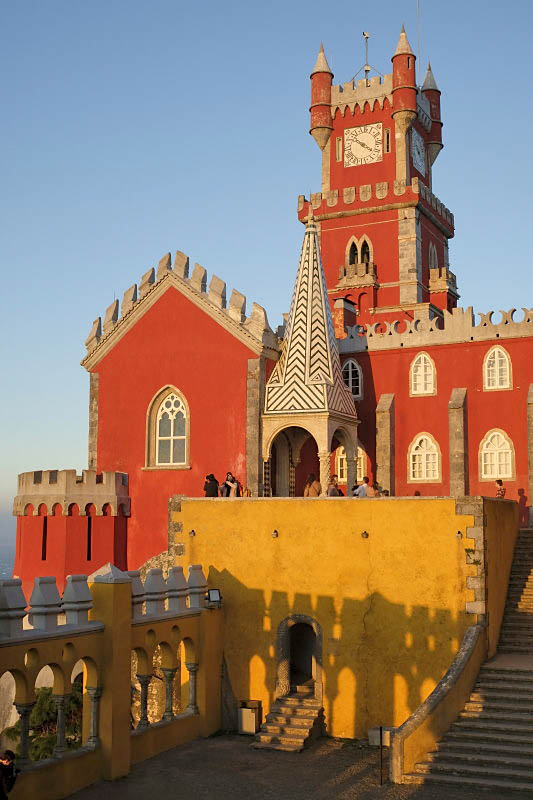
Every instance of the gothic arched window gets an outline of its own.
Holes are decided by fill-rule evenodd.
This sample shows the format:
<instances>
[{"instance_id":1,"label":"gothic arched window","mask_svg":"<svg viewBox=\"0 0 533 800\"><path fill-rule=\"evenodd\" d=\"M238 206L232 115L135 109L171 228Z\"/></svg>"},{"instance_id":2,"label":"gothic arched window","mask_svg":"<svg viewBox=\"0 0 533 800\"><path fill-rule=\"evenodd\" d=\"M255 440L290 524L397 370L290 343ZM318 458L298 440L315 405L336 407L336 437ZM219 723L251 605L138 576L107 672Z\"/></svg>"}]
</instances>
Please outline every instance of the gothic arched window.
<instances>
[{"instance_id":1,"label":"gothic arched window","mask_svg":"<svg viewBox=\"0 0 533 800\"><path fill-rule=\"evenodd\" d=\"M496 346L489 350L485 357L483 371L483 386L484 390L489 390L508 389L512 388L512 379L511 360L508 353L500 346Z\"/></svg>"},{"instance_id":2,"label":"gothic arched window","mask_svg":"<svg viewBox=\"0 0 533 800\"><path fill-rule=\"evenodd\" d=\"M358 251L355 242L351 242L353 243L350 245L349 254L349 258L348 263L352 265L354 265L358 263Z\"/></svg>"},{"instance_id":3,"label":"gothic arched window","mask_svg":"<svg viewBox=\"0 0 533 800\"><path fill-rule=\"evenodd\" d=\"M427 353L419 353L415 358L411 364L410 373L410 395L432 395L436 394L436 371L434 363Z\"/></svg>"},{"instance_id":4,"label":"gothic arched window","mask_svg":"<svg viewBox=\"0 0 533 800\"><path fill-rule=\"evenodd\" d=\"M429 268L438 268L438 260L436 248L434 244L430 241L429 248Z\"/></svg>"},{"instance_id":5,"label":"gothic arched window","mask_svg":"<svg viewBox=\"0 0 533 800\"><path fill-rule=\"evenodd\" d=\"M342 365L342 372L344 383L350 390L355 399L361 399L363 394L363 377L361 368L355 360L349 359Z\"/></svg>"},{"instance_id":6,"label":"gothic arched window","mask_svg":"<svg viewBox=\"0 0 533 800\"><path fill-rule=\"evenodd\" d=\"M479 464L480 480L513 479L515 474L514 448L511 440L503 430L497 429L493 429L487 433L480 444L479 455Z\"/></svg>"},{"instance_id":7,"label":"gothic arched window","mask_svg":"<svg viewBox=\"0 0 533 800\"><path fill-rule=\"evenodd\" d=\"M176 388L167 386L158 393L151 403L148 415L147 438L147 452L146 465L150 468L186 468L189 464L189 415L188 408L185 398Z\"/></svg>"},{"instance_id":8,"label":"gothic arched window","mask_svg":"<svg viewBox=\"0 0 533 800\"><path fill-rule=\"evenodd\" d=\"M408 482L440 482L440 451L436 441L430 434L422 433L417 435L410 445L408 452Z\"/></svg>"},{"instance_id":9,"label":"gothic arched window","mask_svg":"<svg viewBox=\"0 0 533 800\"><path fill-rule=\"evenodd\" d=\"M370 248L368 242L364 240L361 247L361 259L362 263L368 264L370 262L371 258Z\"/></svg>"}]
</instances>

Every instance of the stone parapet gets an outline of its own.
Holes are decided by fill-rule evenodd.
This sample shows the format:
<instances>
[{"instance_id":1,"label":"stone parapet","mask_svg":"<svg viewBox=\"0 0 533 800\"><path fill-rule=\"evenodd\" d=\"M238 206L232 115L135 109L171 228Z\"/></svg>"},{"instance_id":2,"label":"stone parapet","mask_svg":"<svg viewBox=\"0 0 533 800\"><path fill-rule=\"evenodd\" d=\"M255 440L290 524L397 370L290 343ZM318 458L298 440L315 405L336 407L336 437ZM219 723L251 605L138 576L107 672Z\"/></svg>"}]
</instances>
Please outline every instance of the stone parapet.
<instances>
[{"instance_id":1,"label":"stone parapet","mask_svg":"<svg viewBox=\"0 0 533 800\"><path fill-rule=\"evenodd\" d=\"M398 203L407 201L410 205L419 205L421 209L431 216L449 237L453 236L454 228L454 216L444 204L432 193L430 189L417 178L413 177L410 184L403 180L386 181L345 188L341 191L335 190L310 194L310 202L317 220L332 218L343 211L347 213L359 213L370 210L374 205L382 210L389 205L393 208L398 207ZM300 220L305 222L308 216L309 200L303 195L298 196L298 211Z\"/></svg>"},{"instance_id":2,"label":"stone parapet","mask_svg":"<svg viewBox=\"0 0 533 800\"><path fill-rule=\"evenodd\" d=\"M499 340L533 336L533 309L522 308L524 318L519 321L514 320L516 309L500 311L501 319L497 324L491 320L495 312L479 313L480 320L476 326L472 306L465 308L455 308L451 311L443 310L443 316L431 316L431 310L427 307L413 320L401 320L371 323L366 325L356 325L346 328L347 337L338 341L340 354L393 349L404 347L421 347L477 341Z\"/></svg>"},{"instance_id":3,"label":"stone parapet","mask_svg":"<svg viewBox=\"0 0 533 800\"><path fill-rule=\"evenodd\" d=\"M68 514L69 505L76 504L79 508L80 515L86 515L86 507L90 504L95 505L97 517L102 515L104 506L109 506L112 516L117 516L120 509L123 516L130 516L130 499L128 493L128 474L119 472L100 472L91 469L83 470L81 476L74 470L44 470L22 473L18 475L18 491L13 504L13 515L23 516L29 504L33 507L33 515L39 515L39 505L46 505L48 514L52 513L54 506L60 504L63 514Z\"/></svg>"},{"instance_id":4,"label":"stone parapet","mask_svg":"<svg viewBox=\"0 0 533 800\"><path fill-rule=\"evenodd\" d=\"M377 280L376 265L372 262L342 265L339 270L339 279L338 288L353 287L360 287L377 286Z\"/></svg>"},{"instance_id":5,"label":"stone parapet","mask_svg":"<svg viewBox=\"0 0 533 800\"><path fill-rule=\"evenodd\" d=\"M429 289L430 293L449 292L458 296L456 278L455 274L445 267L438 267L436 268L430 268Z\"/></svg>"},{"instance_id":6,"label":"stone parapet","mask_svg":"<svg viewBox=\"0 0 533 800\"><path fill-rule=\"evenodd\" d=\"M169 252L160 261L157 267L151 269L143 275L139 288L134 284L125 292L120 311L117 300L107 309L103 329L100 317L95 320L86 341L87 355L81 364L91 369L93 359L88 358L104 347L114 334L134 319L138 309L144 305L148 309L164 281L174 281L180 289L186 288L187 294L197 303L226 327L234 332L238 331L241 338L257 350L257 345L277 352L278 344L277 338L269 325L265 309L253 302L251 314L246 317L246 297L234 289L227 304L226 283L214 274L208 284L207 270L199 264L195 264L189 277L189 257L180 251L176 251L174 266Z\"/></svg>"},{"instance_id":7,"label":"stone parapet","mask_svg":"<svg viewBox=\"0 0 533 800\"><path fill-rule=\"evenodd\" d=\"M332 86L331 91L331 106L332 116L334 116L338 108L343 115L348 107L353 114L356 108L363 112L366 103L373 109L376 102L382 109L386 98L392 106L392 73L382 77L376 76L369 79L352 80L346 83Z\"/></svg>"}]
</instances>

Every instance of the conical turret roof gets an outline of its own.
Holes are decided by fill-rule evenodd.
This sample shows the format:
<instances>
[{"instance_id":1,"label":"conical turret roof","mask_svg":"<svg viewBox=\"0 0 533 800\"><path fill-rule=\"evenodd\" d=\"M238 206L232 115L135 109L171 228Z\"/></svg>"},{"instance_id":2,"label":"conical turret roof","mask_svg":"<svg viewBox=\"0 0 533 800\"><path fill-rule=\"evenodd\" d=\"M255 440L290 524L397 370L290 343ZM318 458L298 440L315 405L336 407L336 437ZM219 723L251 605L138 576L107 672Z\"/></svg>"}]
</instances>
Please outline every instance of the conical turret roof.
<instances>
[{"instance_id":1,"label":"conical turret roof","mask_svg":"<svg viewBox=\"0 0 533 800\"><path fill-rule=\"evenodd\" d=\"M422 88L423 91L429 90L433 90L440 91L436 82L432 71L430 62L429 61L424 81Z\"/></svg>"},{"instance_id":2,"label":"conical turret roof","mask_svg":"<svg viewBox=\"0 0 533 800\"><path fill-rule=\"evenodd\" d=\"M327 61L322 42L320 48L315 65L312 71L311 75L312 75L318 72L326 72L333 75Z\"/></svg>"},{"instance_id":3,"label":"conical turret roof","mask_svg":"<svg viewBox=\"0 0 533 800\"><path fill-rule=\"evenodd\" d=\"M397 47L393 57L401 54L414 55L408 40L405 30L404 25L402 25L402 30L399 39Z\"/></svg>"},{"instance_id":4,"label":"conical turret roof","mask_svg":"<svg viewBox=\"0 0 533 800\"><path fill-rule=\"evenodd\" d=\"M335 336L325 278L321 260L317 228L310 209L310 214L305 233L301 254L281 356L272 373L266 387L265 414L278 414L314 412L336 412L357 418L353 397L343 380L338 348Z\"/></svg>"}]
</instances>

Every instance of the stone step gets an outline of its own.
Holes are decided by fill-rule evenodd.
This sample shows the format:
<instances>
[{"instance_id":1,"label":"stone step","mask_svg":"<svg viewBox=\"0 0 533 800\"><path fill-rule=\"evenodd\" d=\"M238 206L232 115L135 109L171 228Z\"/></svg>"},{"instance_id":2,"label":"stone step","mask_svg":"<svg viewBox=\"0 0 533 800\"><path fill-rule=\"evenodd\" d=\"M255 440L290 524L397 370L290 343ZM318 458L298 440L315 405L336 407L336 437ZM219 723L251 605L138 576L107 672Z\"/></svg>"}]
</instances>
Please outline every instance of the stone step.
<instances>
[{"instance_id":1,"label":"stone step","mask_svg":"<svg viewBox=\"0 0 533 800\"><path fill-rule=\"evenodd\" d=\"M301 729L307 731L314 724L314 718L310 719L299 717L281 715L270 713L266 716L265 724L280 726L288 726Z\"/></svg>"},{"instance_id":2,"label":"stone step","mask_svg":"<svg viewBox=\"0 0 533 800\"><path fill-rule=\"evenodd\" d=\"M504 679L512 683L522 683L533 682L533 670L525 669L518 669L514 668L510 669L500 669L496 667L483 667L478 674L478 681L481 681L488 677L492 680Z\"/></svg>"},{"instance_id":3,"label":"stone step","mask_svg":"<svg viewBox=\"0 0 533 800\"><path fill-rule=\"evenodd\" d=\"M516 645L507 644L498 648L498 654L511 654L513 653L525 655L533 655L533 645L532 647Z\"/></svg>"},{"instance_id":4,"label":"stone step","mask_svg":"<svg viewBox=\"0 0 533 800\"><path fill-rule=\"evenodd\" d=\"M274 713L290 716L295 716L312 719L316 718L318 710L311 709L304 707L293 706L284 704L276 704L273 709Z\"/></svg>"},{"instance_id":5,"label":"stone step","mask_svg":"<svg viewBox=\"0 0 533 800\"><path fill-rule=\"evenodd\" d=\"M489 740L463 737L455 739L445 736L436 746L438 751L456 753L482 753L487 755L507 753L513 756L518 755L526 755L533 759L533 741L529 744L523 744L521 737L517 737L517 741L508 741L500 736L495 737L494 740Z\"/></svg>"},{"instance_id":6,"label":"stone step","mask_svg":"<svg viewBox=\"0 0 533 800\"><path fill-rule=\"evenodd\" d=\"M452 771L456 771L455 765L467 764L472 765L501 765L504 771L507 766L514 767L528 771L533 775L533 761L530 756L526 754L522 755L518 753L512 754L496 754L492 752L473 751L469 752L459 752L455 749L449 749L444 747L429 753L426 757L426 761L434 764L449 765Z\"/></svg>"},{"instance_id":7,"label":"stone step","mask_svg":"<svg viewBox=\"0 0 533 800\"><path fill-rule=\"evenodd\" d=\"M500 688L485 690L487 689L474 690L470 697L469 702L486 703L490 703L499 702L515 704L519 702L529 704L533 707L533 690L523 692L511 689L508 690Z\"/></svg>"},{"instance_id":8,"label":"stone step","mask_svg":"<svg viewBox=\"0 0 533 800\"><path fill-rule=\"evenodd\" d=\"M251 746L256 749L267 749L271 750L274 749L279 751L292 752L301 752L304 748L302 744L302 746L294 745L286 745L280 742L266 742L254 741Z\"/></svg>"},{"instance_id":9,"label":"stone step","mask_svg":"<svg viewBox=\"0 0 533 800\"><path fill-rule=\"evenodd\" d=\"M485 790L500 789L507 789L522 790L526 791L531 789L531 783L522 783L512 780L508 780L504 778L496 779L476 778L476 777L441 774L435 774L407 773L403 779L405 783L414 784L435 784L465 786L471 786Z\"/></svg>"},{"instance_id":10,"label":"stone step","mask_svg":"<svg viewBox=\"0 0 533 800\"><path fill-rule=\"evenodd\" d=\"M498 766L461 764L454 767L453 762L440 764L435 762L420 762L415 765L415 772L420 773L448 772L454 775L460 774L471 777L492 778L509 781L520 781L533 790L533 769L507 768L505 770Z\"/></svg>"},{"instance_id":11,"label":"stone step","mask_svg":"<svg viewBox=\"0 0 533 800\"><path fill-rule=\"evenodd\" d=\"M529 712L533 715L533 699L529 699L529 704L525 699L515 698L514 702L510 700L498 700L494 698L486 698L476 699L471 696L470 700L465 705L464 710L475 712L488 711L486 712L499 711L504 712L509 711L521 713Z\"/></svg>"},{"instance_id":12,"label":"stone step","mask_svg":"<svg viewBox=\"0 0 533 800\"><path fill-rule=\"evenodd\" d=\"M289 695L279 699L277 702L281 702L285 705L298 706L304 706L307 708L312 708L318 710L321 708L321 704L313 697L300 698L293 696Z\"/></svg>"},{"instance_id":13,"label":"stone step","mask_svg":"<svg viewBox=\"0 0 533 800\"><path fill-rule=\"evenodd\" d=\"M466 714L462 715L452 725L452 730L461 730L465 728L473 729L479 731L488 731L523 735L529 737L533 737L533 721L509 719L496 719L479 715L470 715Z\"/></svg>"},{"instance_id":14,"label":"stone step","mask_svg":"<svg viewBox=\"0 0 533 800\"><path fill-rule=\"evenodd\" d=\"M270 723L266 723L262 725L261 729L264 733L277 736L286 736L295 737L304 740L306 739L309 732L309 728L303 728L299 726L293 726L286 724L278 725Z\"/></svg>"},{"instance_id":15,"label":"stone step","mask_svg":"<svg viewBox=\"0 0 533 800\"><path fill-rule=\"evenodd\" d=\"M476 743L476 745L489 744L494 743L507 745L515 748L533 746L533 735L528 735L518 732L511 728L508 732L499 730L494 732L485 727L479 729L460 726L455 728L456 722L441 741L448 743L452 741L464 743Z\"/></svg>"},{"instance_id":16,"label":"stone step","mask_svg":"<svg viewBox=\"0 0 533 800\"><path fill-rule=\"evenodd\" d=\"M513 723L524 723L533 725L533 712L523 711L511 711L483 710L477 711L473 711L465 710L460 713L460 718L474 718L478 719L499 721Z\"/></svg>"}]
</instances>

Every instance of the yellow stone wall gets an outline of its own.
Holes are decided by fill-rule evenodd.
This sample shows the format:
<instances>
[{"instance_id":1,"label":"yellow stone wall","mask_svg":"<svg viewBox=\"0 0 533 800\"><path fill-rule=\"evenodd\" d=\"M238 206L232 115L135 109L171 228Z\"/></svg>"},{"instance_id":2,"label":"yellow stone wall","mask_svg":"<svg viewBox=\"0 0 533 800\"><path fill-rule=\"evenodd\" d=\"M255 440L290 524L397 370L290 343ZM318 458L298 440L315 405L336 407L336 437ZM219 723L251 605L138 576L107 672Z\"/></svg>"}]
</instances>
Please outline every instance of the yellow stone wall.
<instances>
[{"instance_id":1,"label":"yellow stone wall","mask_svg":"<svg viewBox=\"0 0 533 800\"><path fill-rule=\"evenodd\" d=\"M225 654L231 687L237 701L248 699L262 700L265 714L274 698L276 675L276 633L281 621L292 614L304 614L316 619L322 628L324 703L328 734L340 737L365 737L370 726L401 724L433 689L454 658L467 627L477 620L475 615L465 613L465 602L474 600L474 592L466 587L466 577L476 575L476 565L467 564L465 549L475 544L465 536L467 527L475 524L472 516L456 516L454 499L402 499L356 500L347 498L281 499L181 499L181 510L171 512L172 529L183 531L176 534L177 565L203 564L210 586L222 589L226 613Z\"/></svg>"}]
</instances>

